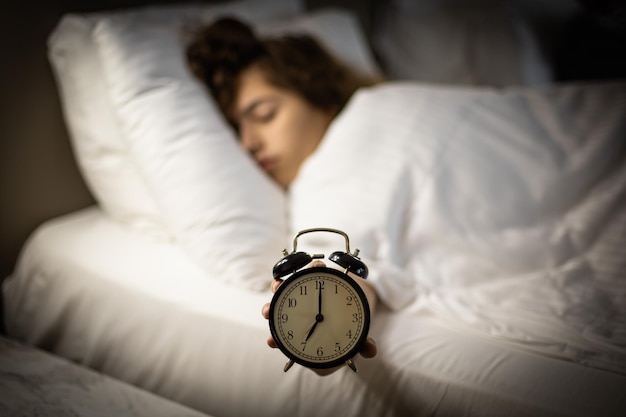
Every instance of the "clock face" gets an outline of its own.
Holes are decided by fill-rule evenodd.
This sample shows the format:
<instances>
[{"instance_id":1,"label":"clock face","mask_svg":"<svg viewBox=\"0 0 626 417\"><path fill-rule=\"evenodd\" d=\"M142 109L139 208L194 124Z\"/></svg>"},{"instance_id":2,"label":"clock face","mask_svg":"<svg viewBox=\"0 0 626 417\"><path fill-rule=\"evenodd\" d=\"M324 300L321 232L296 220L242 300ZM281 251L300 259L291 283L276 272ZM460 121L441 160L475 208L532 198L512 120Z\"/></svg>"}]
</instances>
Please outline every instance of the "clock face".
<instances>
[{"instance_id":1,"label":"clock face","mask_svg":"<svg viewBox=\"0 0 626 417\"><path fill-rule=\"evenodd\" d=\"M269 324L272 335L281 351L292 360L304 366L315 368L328 368L340 365L356 354L367 336L370 322L369 306L364 292L352 278L336 270L324 267L312 267L297 272L282 283L274 295L270 304Z\"/></svg>"}]
</instances>

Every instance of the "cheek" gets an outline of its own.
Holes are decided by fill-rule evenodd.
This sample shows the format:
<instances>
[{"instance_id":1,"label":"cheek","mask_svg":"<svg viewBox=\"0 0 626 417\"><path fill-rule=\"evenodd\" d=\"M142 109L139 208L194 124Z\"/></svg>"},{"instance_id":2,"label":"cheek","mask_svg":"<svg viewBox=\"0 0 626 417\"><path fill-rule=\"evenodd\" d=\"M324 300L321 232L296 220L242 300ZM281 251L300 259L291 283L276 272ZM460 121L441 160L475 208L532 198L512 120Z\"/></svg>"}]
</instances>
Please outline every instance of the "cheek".
<instances>
[{"instance_id":1,"label":"cheek","mask_svg":"<svg viewBox=\"0 0 626 417\"><path fill-rule=\"evenodd\" d=\"M277 149L289 154L289 157L295 157L299 154L305 152L308 147L306 145L314 135L310 130L305 117L296 117L292 114L279 120L272 127L271 132L268 132L268 136L274 143Z\"/></svg>"},{"instance_id":2,"label":"cheek","mask_svg":"<svg viewBox=\"0 0 626 417\"><path fill-rule=\"evenodd\" d=\"M290 159L294 164L299 164L315 150L325 133L330 118L320 112L313 109L308 106L294 103L281 116L275 120L271 127L268 126L266 138L274 150L281 153L283 157Z\"/></svg>"}]
</instances>

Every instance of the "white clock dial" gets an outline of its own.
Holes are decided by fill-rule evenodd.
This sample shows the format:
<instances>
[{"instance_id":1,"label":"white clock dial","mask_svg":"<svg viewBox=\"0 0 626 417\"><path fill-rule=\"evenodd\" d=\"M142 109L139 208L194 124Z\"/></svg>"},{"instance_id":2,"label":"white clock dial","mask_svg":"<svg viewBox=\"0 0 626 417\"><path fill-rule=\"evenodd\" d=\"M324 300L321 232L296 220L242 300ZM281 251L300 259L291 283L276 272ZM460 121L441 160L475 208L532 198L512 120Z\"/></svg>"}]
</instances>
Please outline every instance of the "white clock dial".
<instances>
[{"instance_id":1,"label":"white clock dial","mask_svg":"<svg viewBox=\"0 0 626 417\"><path fill-rule=\"evenodd\" d=\"M357 283L345 274L333 269L324 267L315 267L299 271L283 283L275 294L270 309L270 328L275 341L281 350L292 360L308 367L325 368L337 366L352 358L357 352L367 335L370 320L369 307L365 295Z\"/></svg>"}]
</instances>

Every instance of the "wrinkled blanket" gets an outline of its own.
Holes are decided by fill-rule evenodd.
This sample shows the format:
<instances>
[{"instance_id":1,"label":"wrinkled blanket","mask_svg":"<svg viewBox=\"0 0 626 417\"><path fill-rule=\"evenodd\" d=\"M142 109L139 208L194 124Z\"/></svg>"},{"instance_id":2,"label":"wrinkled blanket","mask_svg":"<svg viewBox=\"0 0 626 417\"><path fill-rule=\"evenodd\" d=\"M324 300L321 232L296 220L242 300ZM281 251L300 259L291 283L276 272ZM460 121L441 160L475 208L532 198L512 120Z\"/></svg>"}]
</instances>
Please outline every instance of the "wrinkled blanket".
<instances>
[{"instance_id":1,"label":"wrinkled blanket","mask_svg":"<svg viewBox=\"0 0 626 417\"><path fill-rule=\"evenodd\" d=\"M332 125L317 152L306 161L288 196L291 233L310 227L335 227L346 231L370 268L371 280L385 304L404 312L429 310L465 330L508 341L521 347L615 372L626 373L626 83L575 84L531 89L479 90L395 82L359 91ZM341 244L334 236L308 237L305 243L313 251L326 251Z\"/></svg>"}]
</instances>

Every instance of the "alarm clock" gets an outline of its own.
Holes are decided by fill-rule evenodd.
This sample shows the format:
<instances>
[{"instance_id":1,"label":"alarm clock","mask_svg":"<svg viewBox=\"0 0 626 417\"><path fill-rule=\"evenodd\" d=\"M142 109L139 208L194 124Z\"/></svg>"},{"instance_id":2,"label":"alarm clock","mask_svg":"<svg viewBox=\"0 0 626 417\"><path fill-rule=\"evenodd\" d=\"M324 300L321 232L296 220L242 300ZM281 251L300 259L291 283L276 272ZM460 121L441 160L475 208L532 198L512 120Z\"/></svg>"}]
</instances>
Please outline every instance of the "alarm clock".
<instances>
[{"instance_id":1,"label":"alarm clock","mask_svg":"<svg viewBox=\"0 0 626 417\"><path fill-rule=\"evenodd\" d=\"M358 248L351 254L348 235L340 230L327 228L314 228L300 231L294 238L293 252L283 251L284 257L273 268L273 279L284 279L272 297L269 309L269 326L271 334L277 346L289 359L284 368L286 373L295 362L305 367L321 369L331 368L346 364L356 373L357 368L353 360L367 338L370 324L370 308L365 294L357 282L347 274L352 273L361 278L367 278L368 268L358 257ZM324 259L324 254L311 255L305 252L297 251L297 241L300 236L315 232L337 233L345 238L346 252L336 251L327 258L342 269L318 266L305 268L313 259Z\"/></svg>"}]
</instances>

